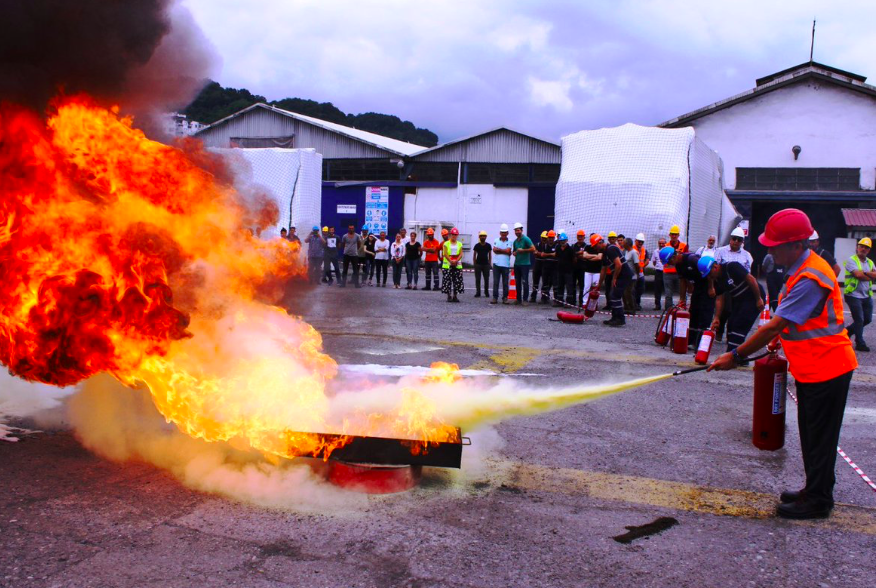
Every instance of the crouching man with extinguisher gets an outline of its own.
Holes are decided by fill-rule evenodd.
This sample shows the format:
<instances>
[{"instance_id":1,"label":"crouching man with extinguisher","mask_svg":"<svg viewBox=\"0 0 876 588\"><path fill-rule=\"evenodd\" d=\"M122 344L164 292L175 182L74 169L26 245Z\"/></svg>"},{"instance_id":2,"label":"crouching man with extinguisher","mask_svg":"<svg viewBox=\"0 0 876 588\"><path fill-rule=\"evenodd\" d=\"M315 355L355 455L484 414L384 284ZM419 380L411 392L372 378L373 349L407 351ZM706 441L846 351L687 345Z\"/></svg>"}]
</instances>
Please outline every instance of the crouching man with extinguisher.
<instances>
[{"instance_id":1,"label":"crouching man with extinguisher","mask_svg":"<svg viewBox=\"0 0 876 588\"><path fill-rule=\"evenodd\" d=\"M714 317L711 323L711 329L716 332L719 327L724 304L724 294L728 294L732 299L732 307L727 323L727 351L733 351L742 343L765 306L762 289L753 275L739 262L718 263L712 258L702 258L703 269L708 268L708 274L712 281L715 294Z\"/></svg>"},{"instance_id":2,"label":"crouching man with extinguisher","mask_svg":"<svg viewBox=\"0 0 876 588\"><path fill-rule=\"evenodd\" d=\"M796 209L784 209L771 217L759 239L760 243L768 247L776 263L787 268L787 276L774 317L734 350L721 355L708 370L729 370L739 365L745 358L766 345L776 336L780 337L797 388L799 429L806 482L803 490L782 492L777 513L782 518L803 519L823 518L829 516L833 506L836 453L845 405L853 372L857 367L856 357L843 323L843 296L832 268L819 256L810 251L808 240L813 230L810 220L805 213Z\"/></svg>"},{"instance_id":3,"label":"crouching man with extinguisher","mask_svg":"<svg viewBox=\"0 0 876 588\"><path fill-rule=\"evenodd\" d=\"M689 344L697 349L704 330L708 328L714 311L715 301L709 294L709 283L707 275L703 275L699 265L702 260L711 258L701 258L698 254L680 252L667 245L660 253L661 260L665 266L674 267L679 279L679 304L681 308L685 308L687 304L687 296L690 292L690 313Z\"/></svg>"}]
</instances>

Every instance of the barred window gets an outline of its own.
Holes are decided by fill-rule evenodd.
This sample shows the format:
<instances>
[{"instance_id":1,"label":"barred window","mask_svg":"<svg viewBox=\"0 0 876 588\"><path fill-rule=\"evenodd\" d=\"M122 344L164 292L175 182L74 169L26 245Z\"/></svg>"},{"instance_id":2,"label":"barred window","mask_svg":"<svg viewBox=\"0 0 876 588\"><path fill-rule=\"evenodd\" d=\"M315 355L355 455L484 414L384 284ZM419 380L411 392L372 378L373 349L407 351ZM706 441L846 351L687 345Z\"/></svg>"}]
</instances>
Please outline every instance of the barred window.
<instances>
[{"instance_id":1,"label":"barred window","mask_svg":"<svg viewBox=\"0 0 876 588\"><path fill-rule=\"evenodd\" d=\"M812 191L853 191L860 190L860 168L736 168L736 190L743 190Z\"/></svg>"}]
</instances>

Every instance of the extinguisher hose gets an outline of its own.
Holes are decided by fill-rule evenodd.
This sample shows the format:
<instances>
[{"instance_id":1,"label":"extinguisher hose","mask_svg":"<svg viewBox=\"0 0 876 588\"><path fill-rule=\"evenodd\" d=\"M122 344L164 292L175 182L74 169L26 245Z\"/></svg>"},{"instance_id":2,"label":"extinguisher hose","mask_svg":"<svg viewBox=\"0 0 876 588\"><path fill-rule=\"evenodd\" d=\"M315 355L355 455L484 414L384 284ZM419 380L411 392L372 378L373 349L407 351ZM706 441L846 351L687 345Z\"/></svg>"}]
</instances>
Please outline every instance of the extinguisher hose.
<instances>
[{"instance_id":1,"label":"extinguisher hose","mask_svg":"<svg viewBox=\"0 0 876 588\"><path fill-rule=\"evenodd\" d=\"M702 366L675 371L670 375L676 376L702 371L707 369L711 366L708 365ZM747 358L746 357L746 361L755 361L765 357L771 353L768 351L760 355Z\"/></svg>"}]
</instances>

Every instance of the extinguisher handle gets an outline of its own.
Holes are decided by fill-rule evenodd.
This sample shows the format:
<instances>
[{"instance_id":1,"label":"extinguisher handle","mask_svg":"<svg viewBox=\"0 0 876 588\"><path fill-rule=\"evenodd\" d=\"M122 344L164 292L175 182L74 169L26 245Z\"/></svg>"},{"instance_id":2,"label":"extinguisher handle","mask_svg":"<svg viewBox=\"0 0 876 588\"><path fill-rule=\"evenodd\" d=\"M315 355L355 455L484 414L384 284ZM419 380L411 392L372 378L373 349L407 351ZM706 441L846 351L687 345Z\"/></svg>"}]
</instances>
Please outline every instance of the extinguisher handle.
<instances>
[{"instance_id":1,"label":"extinguisher handle","mask_svg":"<svg viewBox=\"0 0 876 588\"><path fill-rule=\"evenodd\" d=\"M767 346L767 350L772 353L777 352L781 347L781 341L779 336L776 336Z\"/></svg>"}]
</instances>

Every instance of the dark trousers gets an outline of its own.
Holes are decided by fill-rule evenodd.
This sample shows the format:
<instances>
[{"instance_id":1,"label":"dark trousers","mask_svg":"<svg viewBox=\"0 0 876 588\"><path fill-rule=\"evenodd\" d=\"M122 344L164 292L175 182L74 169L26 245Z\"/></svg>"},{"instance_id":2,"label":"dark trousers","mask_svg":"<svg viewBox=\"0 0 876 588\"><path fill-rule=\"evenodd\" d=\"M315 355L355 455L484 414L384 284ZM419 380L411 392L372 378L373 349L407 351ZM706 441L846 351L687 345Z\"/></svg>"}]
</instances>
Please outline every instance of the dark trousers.
<instances>
[{"instance_id":1,"label":"dark trousers","mask_svg":"<svg viewBox=\"0 0 876 588\"><path fill-rule=\"evenodd\" d=\"M655 309L661 309L661 303L664 291L663 271L659 270L655 272L654 291Z\"/></svg>"},{"instance_id":2,"label":"dark trousers","mask_svg":"<svg viewBox=\"0 0 876 588\"><path fill-rule=\"evenodd\" d=\"M833 503L833 488L835 484L835 468L837 449L844 411L853 370L845 374L824 382L812 383L796 382L798 401L798 419L801 449L806 477L805 493L808 497L821 502Z\"/></svg>"},{"instance_id":3,"label":"dark trousers","mask_svg":"<svg viewBox=\"0 0 876 588\"><path fill-rule=\"evenodd\" d=\"M689 330L690 334L689 341L694 348L698 348L700 339L704 330L708 329L712 321L714 314L716 302L715 298L708 295L708 283L696 283L690 299L690 316Z\"/></svg>"},{"instance_id":4,"label":"dark trousers","mask_svg":"<svg viewBox=\"0 0 876 588\"><path fill-rule=\"evenodd\" d=\"M489 264L474 264L475 282L475 287L477 295L481 293L481 281L483 281L483 289L484 295L489 295L489 288L490 266ZM507 289L506 291L506 298L507 296Z\"/></svg>"},{"instance_id":5,"label":"dark trousers","mask_svg":"<svg viewBox=\"0 0 876 588\"><path fill-rule=\"evenodd\" d=\"M416 258L410 259L406 258L405 263L407 282L407 286L411 286L412 282L414 286L417 286L418 281L420 258Z\"/></svg>"},{"instance_id":6,"label":"dark trousers","mask_svg":"<svg viewBox=\"0 0 876 588\"><path fill-rule=\"evenodd\" d=\"M514 273L517 291L521 294L518 295L517 303L521 303L529 289L529 280L531 265L515 265L513 269Z\"/></svg>"},{"instance_id":7,"label":"dark trousers","mask_svg":"<svg viewBox=\"0 0 876 588\"><path fill-rule=\"evenodd\" d=\"M324 257L323 266L324 276L330 283L332 280L332 272L333 270L339 283L341 278L338 260L336 255L331 254Z\"/></svg>"},{"instance_id":8,"label":"dark trousers","mask_svg":"<svg viewBox=\"0 0 876 588\"><path fill-rule=\"evenodd\" d=\"M341 284L342 286L346 286L348 272L350 265L352 265L353 271L353 282L356 287L359 287L359 257L345 254L343 257L343 268Z\"/></svg>"},{"instance_id":9,"label":"dark trousers","mask_svg":"<svg viewBox=\"0 0 876 588\"><path fill-rule=\"evenodd\" d=\"M626 314L635 314L635 296L634 292L635 286L635 278L631 278L625 289L622 297L624 308Z\"/></svg>"},{"instance_id":10,"label":"dark trousers","mask_svg":"<svg viewBox=\"0 0 876 588\"><path fill-rule=\"evenodd\" d=\"M532 288L531 301L535 301L540 288L540 282L542 274L543 262L538 260L531 265L532 271ZM526 290L522 290L525 292Z\"/></svg>"},{"instance_id":11,"label":"dark trousers","mask_svg":"<svg viewBox=\"0 0 876 588\"><path fill-rule=\"evenodd\" d=\"M641 300L644 292L645 284L645 280L644 275L636 277L635 292L635 302L637 310L641 308Z\"/></svg>"},{"instance_id":12,"label":"dark trousers","mask_svg":"<svg viewBox=\"0 0 876 588\"><path fill-rule=\"evenodd\" d=\"M404 266L404 259L402 259L397 262L394 260L391 261L393 272L393 282L395 286L399 286L401 284L402 270Z\"/></svg>"},{"instance_id":13,"label":"dark trousers","mask_svg":"<svg viewBox=\"0 0 876 588\"><path fill-rule=\"evenodd\" d=\"M386 285L388 273L388 264L389 260L385 259L374 259L374 266L376 269L376 282L379 286L381 283L381 273L383 278L382 284Z\"/></svg>"},{"instance_id":14,"label":"dark trousers","mask_svg":"<svg viewBox=\"0 0 876 588\"><path fill-rule=\"evenodd\" d=\"M545 301L549 300L551 289L555 281L556 267L556 262L546 262L542 261L541 278L542 283L541 292L541 300Z\"/></svg>"},{"instance_id":15,"label":"dark trousers","mask_svg":"<svg viewBox=\"0 0 876 588\"><path fill-rule=\"evenodd\" d=\"M366 255L366 257L359 257L360 265L362 269L362 281L369 280L373 279L374 267L373 258Z\"/></svg>"},{"instance_id":16,"label":"dark trousers","mask_svg":"<svg viewBox=\"0 0 876 588\"><path fill-rule=\"evenodd\" d=\"M511 268L493 265L493 298L498 299L500 280L502 284L502 296L503 300L507 300L509 293L509 281L510 269ZM485 280L485 295L489 294Z\"/></svg>"},{"instance_id":17,"label":"dark trousers","mask_svg":"<svg viewBox=\"0 0 876 588\"><path fill-rule=\"evenodd\" d=\"M307 257L308 277L310 282L314 284L318 283L321 277L324 273L324 266L323 257Z\"/></svg>"},{"instance_id":18,"label":"dark trousers","mask_svg":"<svg viewBox=\"0 0 876 588\"><path fill-rule=\"evenodd\" d=\"M771 311L775 311L777 307L779 294L784 280L784 274L779 274L772 272L768 274L766 279L767 289Z\"/></svg>"},{"instance_id":19,"label":"dark trousers","mask_svg":"<svg viewBox=\"0 0 876 588\"><path fill-rule=\"evenodd\" d=\"M847 295L844 297L853 319L853 323L847 327L849 330L849 337L854 336L856 345L866 345L863 335L864 327L872 322L873 302L872 297L862 298L857 298Z\"/></svg>"},{"instance_id":20,"label":"dark trousers","mask_svg":"<svg viewBox=\"0 0 876 588\"><path fill-rule=\"evenodd\" d=\"M753 295L750 291L737 297L733 298L733 305L732 310L727 320L727 351L731 351L735 349L744 341L755 322L758 318L759 312Z\"/></svg>"},{"instance_id":21,"label":"dark trousers","mask_svg":"<svg viewBox=\"0 0 876 588\"><path fill-rule=\"evenodd\" d=\"M731 295L727 293L724 294L724 303L722 313L719 319L719 326L716 335L716 340L722 340L728 320L732 310L733 303L733 299Z\"/></svg>"},{"instance_id":22,"label":"dark trousers","mask_svg":"<svg viewBox=\"0 0 876 588\"><path fill-rule=\"evenodd\" d=\"M628 285L631 283L631 277L621 273L618 277L616 284L610 291L609 302L612 314L612 320L625 325L625 317L623 303L623 294Z\"/></svg>"},{"instance_id":23,"label":"dark trousers","mask_svg":"<svg viewBox=\"0 0 876 588\"><path fill-rule=\"evenodd\" d=\"M439 262L435 261L427 261L424 263L425 267L425 289L433 289L432 284L432 278L434 275L434 289L440 289L440 273Z\"/></svg>"},{"instance_id":24,"label":"dark trousers","mask_svg":"<svg viewBox=\"0 0 876 588\"><path fill-rule=\"evenodd\" d=\"M558 301L563 301L565 295L565 302L570 305L575 305L576 301L575 282L575 278L573 272L563 272L558 269L555 273L554 278L554 299Z\"/></svg>"},{"instance_id":25,"label":"dark trousers","mask_svg":"<svg viewBox=\"0 0 876 588\"><path fill-rule=\"evenodd\" d=\"M577 297L577 305L583 305L584 285L584 276L585 274L583 269L577 269L577 268L573 271L574 291Z\"/></svg>"}]
</instances>

